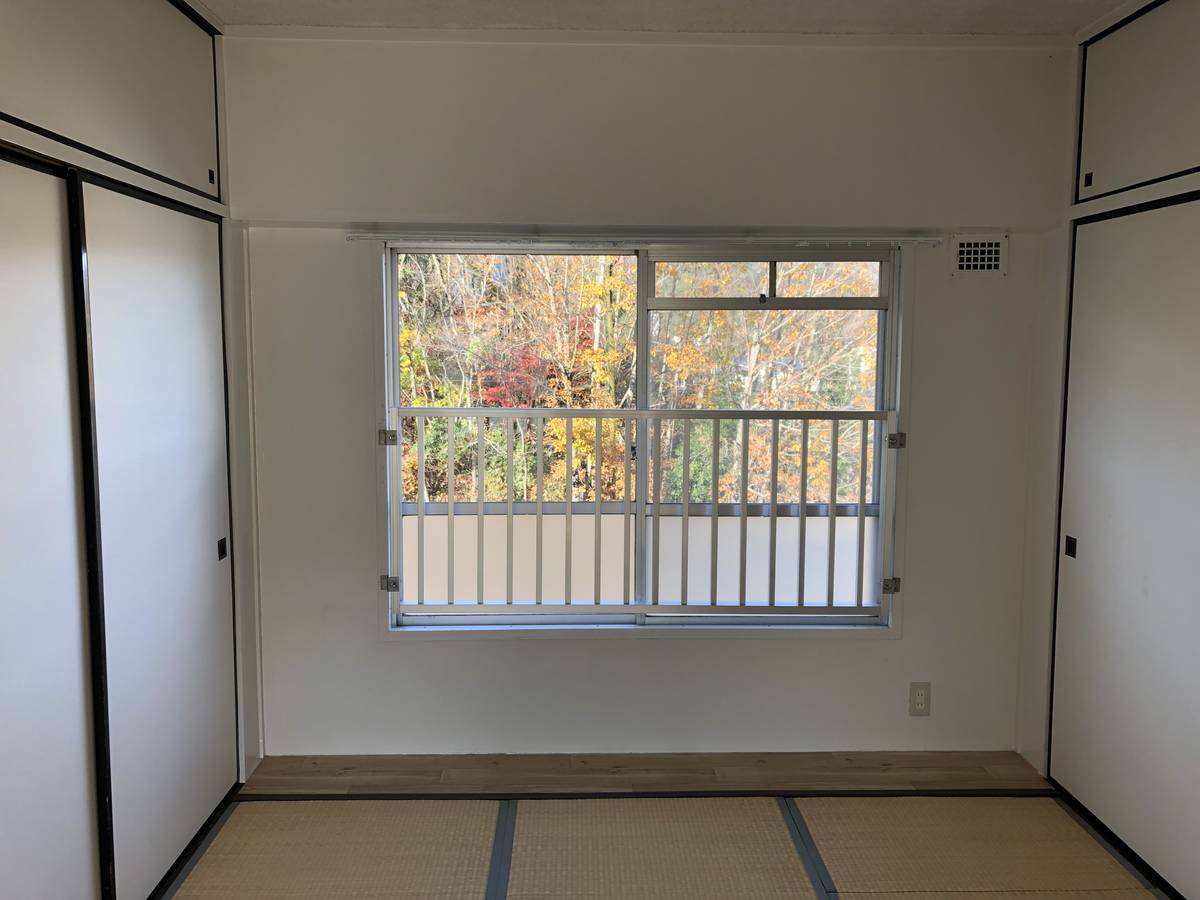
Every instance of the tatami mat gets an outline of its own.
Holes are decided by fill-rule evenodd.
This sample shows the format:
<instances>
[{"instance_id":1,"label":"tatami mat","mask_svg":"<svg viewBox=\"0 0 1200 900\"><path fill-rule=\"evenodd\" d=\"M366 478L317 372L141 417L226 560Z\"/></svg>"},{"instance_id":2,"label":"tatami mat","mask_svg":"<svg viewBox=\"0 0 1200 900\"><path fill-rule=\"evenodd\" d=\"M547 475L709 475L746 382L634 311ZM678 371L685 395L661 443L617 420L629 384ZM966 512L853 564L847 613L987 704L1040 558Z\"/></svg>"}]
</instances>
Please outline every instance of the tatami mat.
<instances>
[{"instance_id":1,"label":"tatami mat","mask_svg":"<svg viewBox=\"0 0 1200 900\"><path fill-rule=\"evenodd\" d=\"M1149 896L1130 873L1099 844L1052 798L938 798L900 797L896 798L803 798L795 800L840 896L870 893L870 899L969 896L974 900L1017 892L1031 900L1093 897L1111 900Z\"/></svg>"},{"instance_id":2,"label":"tatami mat","mask_svg":"<svg viewBox=\"0 0 1200 900\"><path fill-rule=\"evenodd\" d=\"M1070 891L949 891L911 891L858 894L847 892L837 895L852 900L859 897L863 900L955 900L959 898L966 900L1150 900L1154 895L1143 889L1128 890Z\"/></svg>"},{"instance_id":3,"label":"tatami mat","mask_svg":"<svg viewBox=\"0 0 1200 900\"><path fill-rule=\"evenodd\" d=\"M497 801L483 800L321 800L244 802L236 804L175 895L181 898L288 900L325 898L479 900L507 897L517 900L622 900L824 898L832 895L813 885L823 878L839 897L866 900L945 900L954 896L978 900L1146 900L1153 895L1058 803L1048 798L977 797L801 798L792 801L800 816L781 808L781 800L756 797L700 797Z\"/></svg>"},{"instance_id":4,"label":"tatami mat","mask_svg":"<svg viewBox=\"0 0 1200 900\"><path fill-rule=\"evenodd\" d=\"M526 801L519 802L509 884L508 898L712 898L750 900L754 898L812 898L816 895L774 798L663 798Z\"/></svg>"},{"instance_id":5,"label":"tatami mat","mask_svg":"<svg viewBox=\"0 0 1200 900\"><path fill-rule=\"evenodd\" d=\"M416 800L412 801L326 800L240 803L175 895L179 898L289 900L296 898L365 898L468 898L478 900L484 896L498 809L497 801Z\"/></svg>"}]
</instances>

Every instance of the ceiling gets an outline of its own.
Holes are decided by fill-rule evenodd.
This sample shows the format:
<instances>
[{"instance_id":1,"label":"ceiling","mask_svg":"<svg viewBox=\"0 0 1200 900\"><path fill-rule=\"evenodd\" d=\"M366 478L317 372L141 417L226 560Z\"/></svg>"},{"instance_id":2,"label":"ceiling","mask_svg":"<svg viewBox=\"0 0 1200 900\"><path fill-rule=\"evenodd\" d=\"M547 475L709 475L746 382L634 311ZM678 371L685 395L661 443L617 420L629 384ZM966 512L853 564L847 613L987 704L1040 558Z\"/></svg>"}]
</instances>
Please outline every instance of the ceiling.
<instances>
[{"instance_id":1,"label":"ceiling","mask_svg":"<svg viewBox=\"0 0 1200 900\"><path fill-rule=\"evenodd\" d=\"M611 31L728 33L766 33L1072 35L1123 4L1118 0L202 0L227 25L382 27L421 29L525 29Z\"/></svg>"}]
</instances>

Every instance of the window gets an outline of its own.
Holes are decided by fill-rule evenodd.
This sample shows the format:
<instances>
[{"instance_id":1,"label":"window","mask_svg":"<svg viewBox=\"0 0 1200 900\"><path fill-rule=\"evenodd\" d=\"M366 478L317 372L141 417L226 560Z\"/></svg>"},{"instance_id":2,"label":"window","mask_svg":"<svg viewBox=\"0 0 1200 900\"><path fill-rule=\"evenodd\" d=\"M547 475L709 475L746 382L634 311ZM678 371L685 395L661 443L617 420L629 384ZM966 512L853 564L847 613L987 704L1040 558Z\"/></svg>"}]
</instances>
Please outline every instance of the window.
<instances>
[{"instance_id":1,"label":"window","mask_svg":"<svg viewBox=\"0 0 1200 900\"><path fill-rule=\"evenodd\" d=\"M633 407L637 257L625 255L433 254L395 254L398 387L400 406L576 408Z\"/></svg>"},{"instance_id":2,"label":"window","mask_svg":"<svg viewBox=\"0 0 1200 900\"><path fill-rule=\"evenodd\" d=\"M452 246L391 248L388 256L385 447L387 479L387 590L390 626L465 624L886 624L889 616L895 454L886 449L894 427L897 313L893 251L625 247L590 250L510 249Z\"/></svg>"}]
</instances>

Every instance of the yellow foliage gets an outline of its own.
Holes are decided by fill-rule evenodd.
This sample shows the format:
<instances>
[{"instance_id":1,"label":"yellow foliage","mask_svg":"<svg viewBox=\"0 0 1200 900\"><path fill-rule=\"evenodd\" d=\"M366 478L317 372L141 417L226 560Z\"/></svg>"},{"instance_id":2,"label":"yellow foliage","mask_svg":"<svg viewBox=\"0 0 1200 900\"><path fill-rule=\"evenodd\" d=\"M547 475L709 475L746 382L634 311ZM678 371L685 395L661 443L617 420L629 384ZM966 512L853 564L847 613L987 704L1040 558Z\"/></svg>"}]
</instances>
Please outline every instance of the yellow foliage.
<instances>
[{"instance_id":1,"label":"yellow foliage","mask_svg":"<svg viewBox=\"0 0 1200 900\"><path fill-rule=\"evenodd\" d=\"M682 379L686 380L697 374L708 373L715 369L715 362L695 344L687 343L678 346L674 346L664 352L664 358L668 369Z\"/></svg>"}]
</instances>

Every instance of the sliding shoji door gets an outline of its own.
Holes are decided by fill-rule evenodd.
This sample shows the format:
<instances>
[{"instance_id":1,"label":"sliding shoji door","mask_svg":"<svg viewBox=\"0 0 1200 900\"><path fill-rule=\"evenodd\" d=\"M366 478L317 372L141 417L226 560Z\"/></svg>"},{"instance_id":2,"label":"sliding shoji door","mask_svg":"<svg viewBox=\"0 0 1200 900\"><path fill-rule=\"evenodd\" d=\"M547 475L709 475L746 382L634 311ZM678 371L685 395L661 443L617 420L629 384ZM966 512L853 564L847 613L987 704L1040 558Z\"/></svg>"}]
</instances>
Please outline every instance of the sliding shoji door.
<instances>
[{"instance_id":1,"label":"sliding shoji door","mask_svg":"<svg viewBox=\"0 0 1200 900\"><path fill-rule=\"evenodd\" d=\"M1200 598L1195 569L1200 493L1197 465L1200 453L1200 307L1194 244L1200 231L1200 198L1161 207L1123 211L1079 223L1076 240L1062 502L1050 775L1186 896L1200 896L1200 867L1196 863L1200 834L1200 788L1194 772L1200 756L1200 705L1195 688L1200 667L1194 619Z\"/></svg>"},{"instance_id":2,"label":"sliding shoji door","mask_svg":"<svg viewBox=\"0 0 1200 900\"><path fill-rule=\"evenodd\" d=\"M0 162L0 567L0 863L0 894L32 900L94 897L98 894L84 550L66 191L63 179L9 162Z\"/></svg>"},{"instance_id":3,"label":"sliding shoji door","mask_svg":"<svg viewBox=\"0 0 1200 900\"><path fill-rule=\"evenodd\" d=\"M151 891L237 779L232 591L228 547L229 523L218 223L88 184L84 192L92 327L107 653L116 881L119 898L142 898Z\"/></svg>"}]
</instances>

